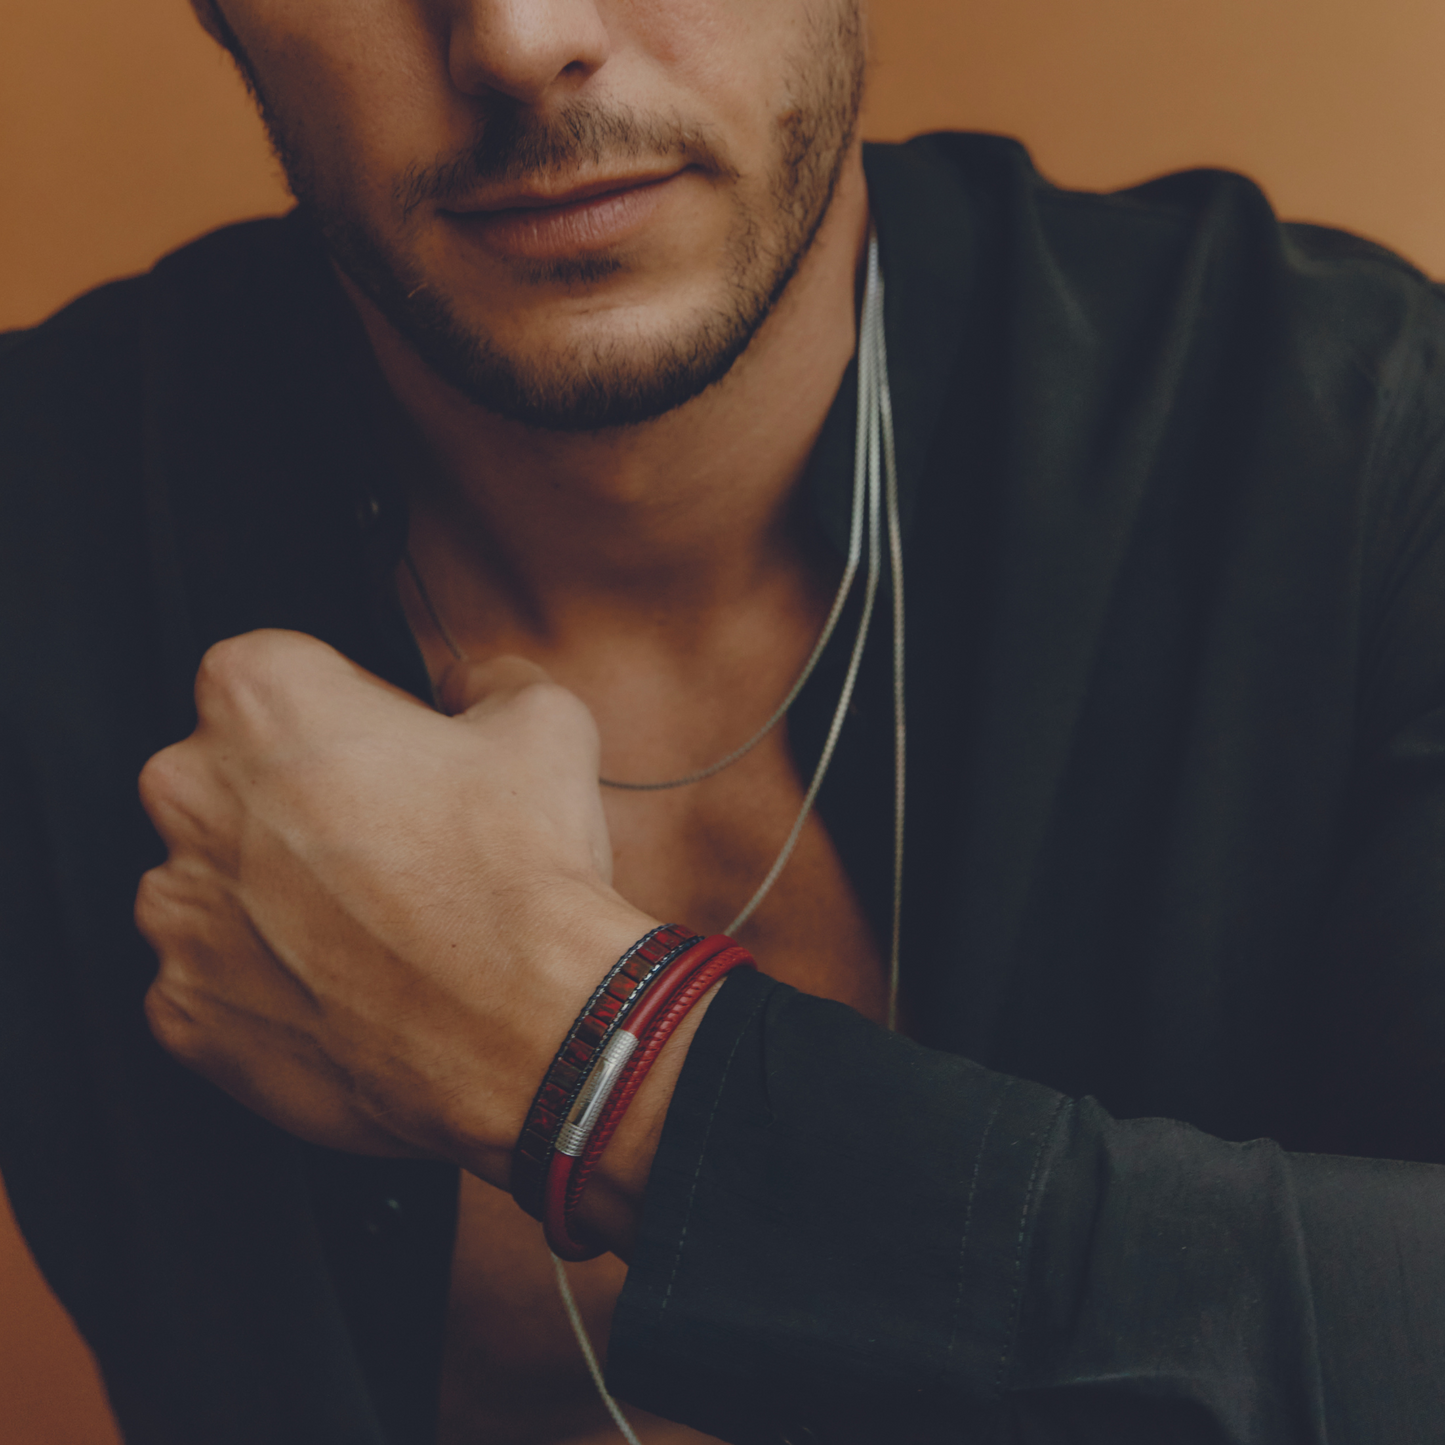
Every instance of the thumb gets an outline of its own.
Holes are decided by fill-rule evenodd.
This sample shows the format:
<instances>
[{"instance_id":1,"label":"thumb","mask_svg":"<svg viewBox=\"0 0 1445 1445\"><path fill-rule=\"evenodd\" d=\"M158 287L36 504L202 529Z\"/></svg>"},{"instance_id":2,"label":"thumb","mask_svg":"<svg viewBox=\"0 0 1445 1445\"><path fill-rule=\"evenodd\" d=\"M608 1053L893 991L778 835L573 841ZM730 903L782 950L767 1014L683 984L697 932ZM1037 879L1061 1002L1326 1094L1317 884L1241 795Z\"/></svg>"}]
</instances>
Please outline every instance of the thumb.
<instances>
[{"instance_id":1,"label":"thumb","mask_svg":"<svg viewBox=\"0 0 1445 1445\"><path fill-rule=\"evenodd\" d=\"M485 660L462 659L454 662L443 672L436 685L437 702L441 711L450 716L456 716L489 701L507 701L529 687L552 684L551 676L536 663L515 655L503 655Z\"/></svg>"}]
</instances>

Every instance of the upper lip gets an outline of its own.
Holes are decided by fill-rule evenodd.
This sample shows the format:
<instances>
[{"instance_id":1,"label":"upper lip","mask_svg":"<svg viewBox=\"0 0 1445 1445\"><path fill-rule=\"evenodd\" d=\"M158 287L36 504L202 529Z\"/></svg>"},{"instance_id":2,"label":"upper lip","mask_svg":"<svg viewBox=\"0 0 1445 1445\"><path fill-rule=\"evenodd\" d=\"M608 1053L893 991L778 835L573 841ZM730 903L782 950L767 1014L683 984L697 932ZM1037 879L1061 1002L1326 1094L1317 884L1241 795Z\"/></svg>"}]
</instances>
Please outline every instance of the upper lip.
<instances>
[{"instance_id":1,"label":"upper lip","mask_svg":"<svg viewBox=\"0 0 1445 1445\"><path fill-rule=\"evenodd\" d=\"M490 213L516 209L535 209L558 208L614 192L620 192L669 179L680 171L680 166L652 171L602 177L561 190L552 190L533 185L502 192L444 208L454 214Z\"/></svg>"}]
</instances>

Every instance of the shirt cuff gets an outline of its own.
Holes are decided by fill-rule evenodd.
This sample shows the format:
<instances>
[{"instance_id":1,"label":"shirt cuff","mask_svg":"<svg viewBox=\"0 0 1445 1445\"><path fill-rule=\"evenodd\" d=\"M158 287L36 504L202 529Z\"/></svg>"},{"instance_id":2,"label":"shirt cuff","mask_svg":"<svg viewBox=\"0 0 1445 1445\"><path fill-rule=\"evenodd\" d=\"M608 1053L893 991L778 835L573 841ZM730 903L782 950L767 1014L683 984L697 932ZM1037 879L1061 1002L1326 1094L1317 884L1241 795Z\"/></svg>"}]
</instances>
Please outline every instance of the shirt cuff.
<instances>
[{"instance_id":1,"label":"shirt cuff","mask_svg":"<svg viewBox=\"0 0 1445 1445\"><path fill-rule=\"evenodd\" d=\"M610 1389L639 1406L740 1445L957 1438L995 1424L1020 1308L1031 1219L1047 1141L1068 1104L1062 1095L913 1043L868 1022L845 1006L799 993L762 975L738 970L714 999L690 1047L654 1162L629 1276L614 1317L607 1367Z\"/></svg>"}]
</instances>

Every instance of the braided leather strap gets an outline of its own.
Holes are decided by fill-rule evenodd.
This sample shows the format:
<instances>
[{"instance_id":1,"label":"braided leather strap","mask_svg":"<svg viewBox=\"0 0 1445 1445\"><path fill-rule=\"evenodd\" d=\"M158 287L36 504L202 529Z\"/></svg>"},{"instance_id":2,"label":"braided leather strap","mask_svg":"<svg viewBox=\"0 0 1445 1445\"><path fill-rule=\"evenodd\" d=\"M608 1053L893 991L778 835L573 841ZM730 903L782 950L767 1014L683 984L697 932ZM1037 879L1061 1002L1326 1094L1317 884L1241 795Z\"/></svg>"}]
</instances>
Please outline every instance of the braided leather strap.
<instances>
[{"instance_id":1,"label":"braided leather strap","mask_svg":"<svg viewBox=\"0 0 1445 1445\"><path fill-rule=\"evenodd\" d=\"M628 1014L607 1047L617 1066L609 1071L600 1066L594 1078L607 1073L593 1105L570 1137L565 1129L549 1164L545 1188L543 1222L551 1251L560 1259L578 1261L597 1257L604 1250L578 1240L571 1221L583 1191L625 1113L668 1040L691 1011L720 979L736 967L756 967L752 955L726 935L716 935L687 949L647 988L646 995Z\"/></svg>"},{"instance_id":2,"label":"braided leather strap","mask_svg":"<svg viewBox=\"0 0 1445 1445\"><path fill-rule=\"evenodd\" d=\"M510 1188L518 1204L535 1219L542 1219L546 1176L557 1138L578 1094L588 1080L602 1050L624 1016L673 957L695 943L699 937L681 925L664 925L648 933L628 950L607 973L571 1027L537 1091L512 1154Z\"/></svg>"}]
</instances>

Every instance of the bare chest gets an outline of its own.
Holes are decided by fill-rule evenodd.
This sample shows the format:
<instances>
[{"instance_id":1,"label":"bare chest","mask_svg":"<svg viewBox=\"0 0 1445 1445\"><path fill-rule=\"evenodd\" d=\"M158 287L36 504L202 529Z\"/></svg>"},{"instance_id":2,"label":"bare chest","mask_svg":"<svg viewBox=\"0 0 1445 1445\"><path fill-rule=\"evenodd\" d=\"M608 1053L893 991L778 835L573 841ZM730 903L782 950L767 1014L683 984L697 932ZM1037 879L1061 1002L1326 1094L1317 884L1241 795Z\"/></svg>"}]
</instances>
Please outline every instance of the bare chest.
<instances>
[{"instance_id":1,"label":"bare chest","mask_svg":"<svg viewBox=\"0 0 1445 1445\"><path fill-rule=\"evenodd\" d=\"M458 1236L454 1259L443 1392L443 1445L527 1440L542 1445L588 1445L618 1438L593 1389L557 1293L551 1261L538 1227L502 1193L464 1175ZM712 780L670 793L605 795L615 857L614 884L622 894L661 920L687 924L699 932L723 931L765 877L798 812L802 791L780 730L751 755ZM886 981L878 950L826 831L811 818L788 865L752 920L736 932L767 973L807 992L838 999L877 1019L884 1013ZM620 1260L608 1257L569 1268L569 1277L594 1344L604 1358L611 1313L627 1272ZM705 1436L629 1411L645 1445L697 1445Z\"/></svg>"}]
</instances>

